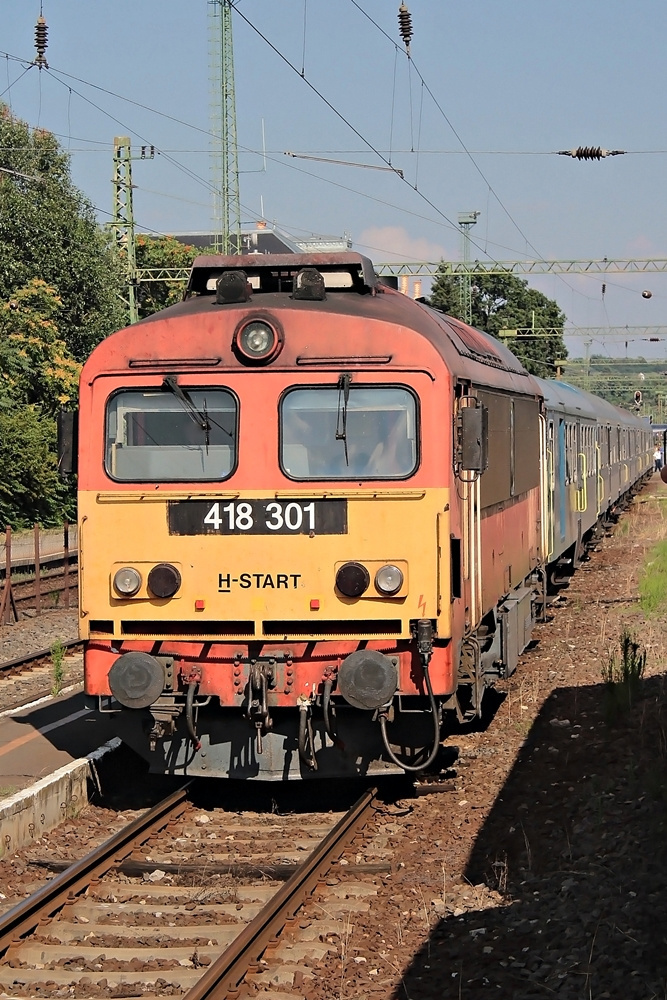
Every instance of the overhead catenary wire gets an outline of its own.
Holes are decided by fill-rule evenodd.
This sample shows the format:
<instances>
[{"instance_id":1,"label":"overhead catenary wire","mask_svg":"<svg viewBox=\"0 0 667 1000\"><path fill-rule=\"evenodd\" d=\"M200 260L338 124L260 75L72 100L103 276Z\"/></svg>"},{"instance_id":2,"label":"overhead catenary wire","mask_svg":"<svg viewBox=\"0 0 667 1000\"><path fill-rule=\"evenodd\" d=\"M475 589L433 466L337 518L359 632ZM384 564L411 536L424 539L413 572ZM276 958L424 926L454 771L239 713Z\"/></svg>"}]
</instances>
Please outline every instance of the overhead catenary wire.
<instances>
[{"instance_id":1,"label":"overhead catenary wire","mask_svg":"<svg viewBox=\"0 0 667 1000\"><path fill-rule=\"evenodd\" d=\"M51 67L48 75L52 77L58 82L69 90L70 86L58 78L61 76L75 80L102 92L108 95L144 109L160 115L168 119L187 126L203 134L210 136L211 134L209 130L194 126L174 116L161 112L149 106L130 98L125 98L107 89L88 82L80 78ZM106 116L119 125L126 131L138 137L144 142L149 142L143 135L135 130L87 97L75 88L71 88L76 95ZM361 197L376 201L387 206L414 216L428 222L433 223L433 219L405 209L400 206L382 199L378 199L363 192L353 191ZM209 190L213 190L212 186L209 182L181 164L174 160L169 161L173 163ZM445 221L449 227L455 232L459 232L458 227L428 199L419 192L417 192ZM352 190L346 185L342 185L330 180L326 182L348 191ZM310 176L322 180L319 176L308 171L302 170L294 165L294 169L300 170ZM157 152L169 160L169 156L166 155L166 151L156 146ZM513 253L513 248L504 246L500 244L495 244L501 249L506 249ZM365 142L366 141L362 135L355 130L353 126L350 126L360 139ZM386 164L395 172L397 172L386 159ZM291 68L301 76L293 65L289 62ZM375 148L371 145L370 147L375 153ZM312 86L306 79L305 81L308 85ZM277 159L272 162L280 162ZM381 155L380 159L385 159ZM238 14L238 8L235 9Z\"/></svg>"},{"instance_id":2,"label":"overhead catenary wire","mask_svg":"<svg viewBox=\"0 0 667 1000\"><path fill-rule=\"evenodd\" d=\"M61 76L74 80L117 99L138 107L194 130L202 134L209 136L211 135L210 131L185 121L167 113L161 111L134 99L125 97L98 85L85 80L72 74L67 73L51 66L49 74L56 79ZM432 224L435 220L416 212L404 208L404 207L383 199L379 199L364 192L356 191L350 188L346 185L341 185L331 180L301 169L290 163L291 168L299 170L307 175L348 191L368 200L374 200L381 204ZM142 141L147 141L144 137L120 121L104 109L100 108L97 104L74 89L74 93L93 107L109 117L123 128L142 139ZM199 175L180 164L175 160L170 160L177 168L182 170L205 187L208 190L213 191L212 185ZM437 212L442 216L447 227L458 234L460 229L427 198L416 188L416 193L421 197ZM354 0L351 0L354 4L392 43L395 47L395 42L384 31ZM492 246L496 247L500 250L506 250L511 253L516 254L516 249L494 241L490 241ZM483 249L471 236L470 241L481 252L483 256L488 256L488 239L486 245ZM3 54L9 59L20 62L25 63L24 59L5 52ZM158 149L158 152L169 160L168 150ZM278 53L296 73L296 69L282 54ZM592 298L583 292L577 289L576 293L586 298ZM362 141L366 142L365 138L352 127L355 132ZM248 149L246 146L245 151L259 155L258 151ZM260 32L251 24L249 25L263 38ZM253 218L255 213L250 212L248 217ZM539 259L544 259L536 250ZM489 190L496 196L489 184ZM391 163L387 160L384 161L391 167ZM573 287L566 282L565 283L569 288ZM373 151L376 151L374 147L370 146ZM469 155L467 151L464 146L465 153ZM406 181L412 189L412 185ZM279 162L273 159L272 162ZM237 8L235 8L237 13L239 13ZM309 81L304 81L310 85ZM63 81L59 81L64 85ZM561 280L565 280L559 276ZM238 147L242 149L245 147Z\"/></svg>"},{"instance_id":3,"label":"overhead catenary wire","mask_svg":"<svg viewBox=\"0 0 667 1000\"><path fill-rule=\"evenodd\" d=\"M528 238L521 227L504 204L467 148L465 143L430 88L411 56L409 56L410 65L415 71L439 112L468 156L471 162L504 213L528 245L541 261L544 257ZM362 13L391 43L395 44L392 38L384 30L363 8L356 0L350 0L354 7ZM560 275L559 277L565 285L572 290L588 298L585 294L576 289ZM468 242L475 246L484 254L485 250L468 234Z\"/></svg>"},{"instance_id":4,"label":"overhead catenary wire","mask_svg":"<svg viewBox=\"0 0 667 1000\"><path fill-rule=\"evenodd\" d=\"M57 70L55 71L66 77L70 79L74 79L79 80L87 86L89 86L113 96L118 99L125 101L132 104L143 108L153 113L157 114L161 116L179 123L186 127L195 129L197 131L203 134L210 135L209 131L193 125L191 122L186 122L180 119L175 116L162 112L157 109L151 107L138 101L134 100L130 98L126 98L116 94L106 88L100 87L98 85L89 83L88 81L82 80L78 77ZM179 169L184 170L190 176L195 179L205 187L211 188L201 177L194 172L185 167L181 164L178 164L178 161L174 161L174 165ZM428 199L421 195L421 192L417 191L417 193L425 199L434 209L437 212L443 217L448 228L449 228L453 231L458 233L458 227L454 225L452 221L447 218L444 213L440 213L436 206ZM318 175L305 171L302 171L310 176L315 177L320 181L324 180L325 183L332 183L336 186L342 187L345 191L351 191L347 185L335 185L335 182L332 182L326 178L322 178ZM400 206L398 206L387 200L374 199L387 206L397 209L401 211L407 211ZM417 218L421 218L431 223L435 221L433 219L408 210L406 214L410 215ZM76 91L75 92L80 98L89 102L91 105L106 114L109 114L83 95ZM488 244L483 248L477 244L474 240L471 240L472 244L479 247L478 248L486 257L488 254ZM515 253L514 249L510 247L506 247L502 244L497 243L493 243L493 245L499 248L507 249L511 252ZM355 193L364 198L370 197L364 192L360 192L358 191L353 193ZM259 155L256 150L252 150L248 149L247 152L255 153L255 155ZM160 150L160 152L165 154L172 151L166 150ZM250 217L253 218L256 214L253 212L249 212ZM470 155L468 150L462 150L467 154L465 155ZM366 142L365 138L358 133L364 142ZM548 155L543 153L537 153L534 155ZM493 191L490 185L488 185L489 191ZM114 119L112 115L109 115L112 119L118 121L118 119ZM134 134L138 134L134 130L130 129ZM577 289L578 294L585 294L578 290ZM290 165L291 168L298 169L292 165ZM128 126L123 125L124 129ZM354 5L358 7L358 3ZM494 197L497 197L494 192ZM243 211L246 211L245 206ZM538 256L542 257L541 256L538 252ZM367 12L361 11L365 14ZM80 140L83 141L89 141L87 140ZM10 58L16 58L15 56ZM201 152L207 152L206 150ZM514 155L520 155L519 153ZM361 10L363 8L358 8ZM5 54L8 56L10 54ZM369 148L373 148L372 146ZM70 92L71 95L71 89Z\"/></svg>"}]
</instances>

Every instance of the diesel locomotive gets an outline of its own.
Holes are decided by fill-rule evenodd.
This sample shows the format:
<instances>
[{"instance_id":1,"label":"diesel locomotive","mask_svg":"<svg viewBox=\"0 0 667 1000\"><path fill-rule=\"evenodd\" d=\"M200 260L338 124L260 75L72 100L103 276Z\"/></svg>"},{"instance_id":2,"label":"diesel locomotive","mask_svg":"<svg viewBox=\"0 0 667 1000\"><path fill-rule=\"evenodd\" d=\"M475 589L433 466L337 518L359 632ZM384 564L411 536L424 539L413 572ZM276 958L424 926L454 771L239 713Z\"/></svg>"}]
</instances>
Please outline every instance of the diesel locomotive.
<instances>
[{"instance_id":1,"label":"diesel locomotive","mask_svg":"<svg viewBox=\"0 0 667 1000\"><path fill-rule=\"evenodd\" d=\"M153 772L281 780L399 772L437 767L443 719L451 711L461 720L479 715L484 689L513 672L552 587L563 584L583 556L588 538L651 470L652 436L640 418L570 386L533 377L502 343L383 284L361 254L202 256L195 261L183 301L108 337L93 352L81 372L78 459L81 636L85 639L85 692L97 711L113 714L118 735L148 761Z\"/></svg>"}]
</instances>

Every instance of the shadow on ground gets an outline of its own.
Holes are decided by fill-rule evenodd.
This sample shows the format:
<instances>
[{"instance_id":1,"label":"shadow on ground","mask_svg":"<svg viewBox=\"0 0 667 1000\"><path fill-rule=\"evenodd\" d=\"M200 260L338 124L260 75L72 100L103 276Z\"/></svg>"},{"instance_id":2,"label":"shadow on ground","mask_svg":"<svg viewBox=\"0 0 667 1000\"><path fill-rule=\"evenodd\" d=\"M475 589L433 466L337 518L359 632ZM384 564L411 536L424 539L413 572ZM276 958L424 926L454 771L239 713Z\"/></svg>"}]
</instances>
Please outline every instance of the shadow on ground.
<instances>
[{"instance_id":1,"label":"shadow on ground","mask_svg":"<svg viewBox=\"0 0 667 1000\"><path fill-rule=\"evenodd\" d=\"M557 689L546 702L525 741L511 773L476 840L465 872L473 901L477 885L500 890L502 902L496 907L472 910L444 897L442 918L434 928L426 945L416 954L394 995L395 1000L426 1000L435 997L462 1000L493 995L528 1000L547 997L625 1000L667 997L667 737L666 676L643 680L632 709L618 713L612 726L607 720L605 685Z\"/></svg>"}]
</instances>

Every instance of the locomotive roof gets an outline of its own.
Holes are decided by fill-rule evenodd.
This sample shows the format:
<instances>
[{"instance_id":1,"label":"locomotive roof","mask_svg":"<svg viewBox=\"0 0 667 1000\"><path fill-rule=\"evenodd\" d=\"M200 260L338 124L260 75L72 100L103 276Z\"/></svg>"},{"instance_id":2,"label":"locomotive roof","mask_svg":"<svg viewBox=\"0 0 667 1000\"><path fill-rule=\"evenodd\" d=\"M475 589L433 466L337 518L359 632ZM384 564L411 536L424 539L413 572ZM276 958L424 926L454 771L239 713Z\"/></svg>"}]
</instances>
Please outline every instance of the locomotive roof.
<instances>
[{"instance_id":1,"label":"locomotive roof","mask_svg":"<svg viewBox=\"0 0 667 1000\"><path fill-rule=\"evenodd\" d=\"M280 316L285 309L322 315L331 314L390 324L396 328L396 336L389 345L398 363L405 365L413 353L401 330L412 330L429 342L455 377L467 379L474 383L494 385L511 391L539 395L539 390L535 382L516 357L498 340L401 293L382 283L368 258L355 252L328 254L253 254L228 257L220 255L199 256L195 260L184 301L152 315L102 342L91 355L99 367L105 367L105 345L114 340L113 353L117 362L122 354L139 360L144 352L156 362L154 324L164 322L170 326L170 342L185 345L189 338L188 326L195 317L210 317L228 310L251 309ZM248 301L220 303L215 300L218 277L227 271L244 272L248 282ZM305 268L321 272L325 287L325 298L314 301L293 296L293 287L297 274ZM230 363L236 365L235 359L230 355Z\"/></svg>"}]
</instances>

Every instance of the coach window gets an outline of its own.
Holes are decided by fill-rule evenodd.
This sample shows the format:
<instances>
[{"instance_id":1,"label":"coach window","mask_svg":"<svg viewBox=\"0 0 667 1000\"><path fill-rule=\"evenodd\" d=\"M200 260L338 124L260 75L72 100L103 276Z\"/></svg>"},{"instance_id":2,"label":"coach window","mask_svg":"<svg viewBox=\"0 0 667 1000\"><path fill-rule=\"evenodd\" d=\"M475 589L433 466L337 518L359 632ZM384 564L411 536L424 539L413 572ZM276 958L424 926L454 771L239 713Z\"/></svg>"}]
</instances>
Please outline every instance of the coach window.
<instances>
[{"instance_id":1,"label":"coach window","mask_svg":"<svg viewBox=\"0 0 667 1000\"><path fill-rule=\"evenodd\" d=\"M396 386L359 387L354 385L343 388L327 386L289 390L280 403L280 458L282 471L291 478L301 480L346 479L353 480L376 479L405 479L415 471L418 463L417 428L417 400L410 390Z\"/></svg>"},{"instance_id":2,"label":"coach window","mask_svg":"<svg viewBox=\"0 0 667 1000\"><path fill-rule=\"evenodd\" d=\"M172 390L120 391L111 398L107 407L105 459L106 470L111 478L124 482L160 482L219 481L229 477L236 466L237 448L237 401L230 392L218 389L188 389L177 385L178 394Z\"/></svg>"}]
</instances>

